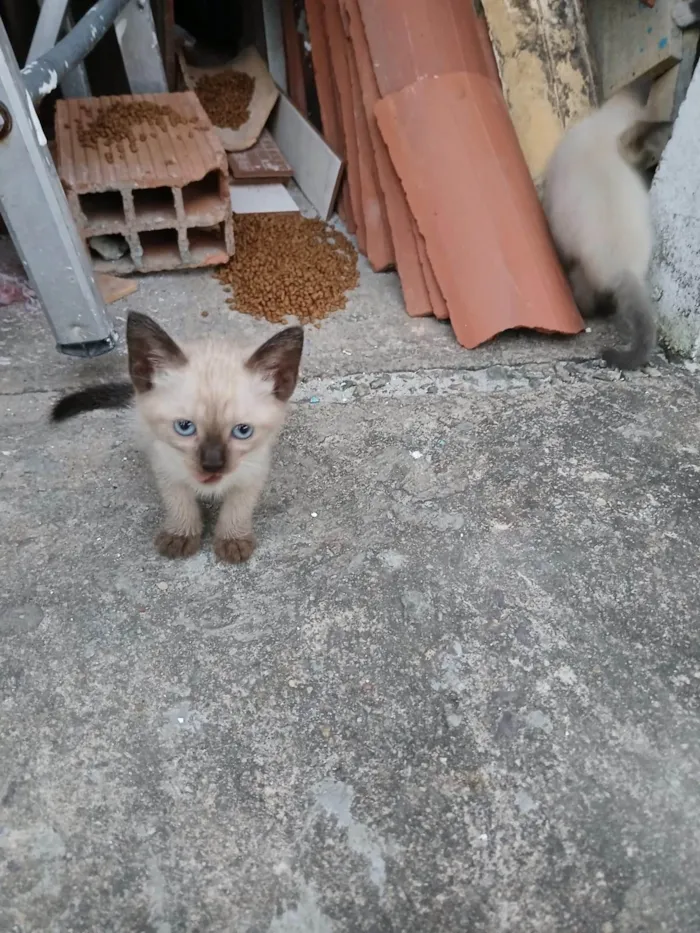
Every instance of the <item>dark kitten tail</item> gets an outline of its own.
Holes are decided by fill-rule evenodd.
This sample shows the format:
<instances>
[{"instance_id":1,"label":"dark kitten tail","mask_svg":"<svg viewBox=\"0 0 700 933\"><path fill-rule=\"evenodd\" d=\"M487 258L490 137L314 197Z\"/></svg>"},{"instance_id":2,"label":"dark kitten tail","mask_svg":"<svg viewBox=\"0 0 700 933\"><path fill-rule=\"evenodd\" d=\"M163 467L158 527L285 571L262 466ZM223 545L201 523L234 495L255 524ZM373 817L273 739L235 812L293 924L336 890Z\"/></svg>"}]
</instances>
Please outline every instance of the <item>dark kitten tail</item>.
<instances>
[{"instance_id":1,"label":"dark kitten tail","mask_svg":"<svg viewBox=\"0 0 700 933\"><path fill-rule=\"evenodd\" d=\"M52 408L51 419L54 422L62 421L82 413L100 409L124 408L130 404L134 396L134 386L130 383L109 383L93 386L68 394L59 400Z\"/></svg>"},{"instance_id":2,"label":"dark kitten tail","mask_svg":"<svg viewBox=\"0 0 700 933\"><path fill-rule=\"evenodd\" d=\"M672 11L672 16L677 26L682 29L694 26L700 23L700 0L689 0L689 2L676 2Z\"/></svg>"},{"instance_id":3,"label":"dark kitten tail","mask_svg":"<svg viewBox=\"0 0 700 933\"><path fill-rule=\"evenodd\" d=\"M617 312L630 339L630 346L625 349L609 348L603 351L602 357L608 365L623 370L638 369L647 363L656 345L656 328L652 306L644 283L628 272L620 277L613 292Z\"/></svg>"}]
</instances>

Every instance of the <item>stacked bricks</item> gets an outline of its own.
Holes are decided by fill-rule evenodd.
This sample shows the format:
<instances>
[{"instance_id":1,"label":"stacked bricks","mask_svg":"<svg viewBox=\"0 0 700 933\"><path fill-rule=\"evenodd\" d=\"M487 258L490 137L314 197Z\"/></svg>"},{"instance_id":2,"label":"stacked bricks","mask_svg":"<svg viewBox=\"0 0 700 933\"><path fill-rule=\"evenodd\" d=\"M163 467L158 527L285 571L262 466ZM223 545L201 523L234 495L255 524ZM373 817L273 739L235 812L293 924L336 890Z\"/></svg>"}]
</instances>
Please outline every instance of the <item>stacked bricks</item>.
<instances>
[{"instance_id":1,"label":"stacked bricks","mask_svg":"<svg viewBox=\"0 0 700 933\"><path fill-rule=\"evenodd\" d=\"M233 255L234 241L226 153L194 92L181 93L57 100L56 119L57 168L78 229L88 248L90 237L112 235L129 249L122 257L109 261L92 254L96 271L121 273L158 271L223 264Z\"/></svg>"}]
</instances>

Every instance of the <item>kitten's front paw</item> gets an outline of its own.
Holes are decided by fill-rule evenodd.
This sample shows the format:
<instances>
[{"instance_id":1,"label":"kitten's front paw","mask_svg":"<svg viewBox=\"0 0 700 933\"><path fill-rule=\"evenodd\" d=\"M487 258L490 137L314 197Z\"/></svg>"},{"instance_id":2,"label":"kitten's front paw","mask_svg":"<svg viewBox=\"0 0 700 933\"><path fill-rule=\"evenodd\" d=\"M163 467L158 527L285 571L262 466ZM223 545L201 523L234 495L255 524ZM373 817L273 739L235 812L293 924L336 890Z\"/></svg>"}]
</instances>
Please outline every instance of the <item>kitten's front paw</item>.
<instances>
[{"instance_id":1,"label":"kitten's front paw","mask_svg":"<svg viewBox=\"0 0 700 933\"><path fill-rule=\"evenodd\" d=\"M155 538L155 544L158 551L161 555L170 558L184 558L194 555L200 549L200 535L194 535L190 536L173 534L162 530Z\"/></svg>"},{"instance_id":2,"label":"kitten's front paw","mask_svg":"<svg viewBox=\"0 0 700 933\"><path fill-rule=\"evenodd\" d=\"M256 547L256 539L251 535L247 537L223 539L216 539L214 543L214 548L216 556L222 561L228 563L236 563L243 562L249 559Z\"/></svg>"}]
</instances>

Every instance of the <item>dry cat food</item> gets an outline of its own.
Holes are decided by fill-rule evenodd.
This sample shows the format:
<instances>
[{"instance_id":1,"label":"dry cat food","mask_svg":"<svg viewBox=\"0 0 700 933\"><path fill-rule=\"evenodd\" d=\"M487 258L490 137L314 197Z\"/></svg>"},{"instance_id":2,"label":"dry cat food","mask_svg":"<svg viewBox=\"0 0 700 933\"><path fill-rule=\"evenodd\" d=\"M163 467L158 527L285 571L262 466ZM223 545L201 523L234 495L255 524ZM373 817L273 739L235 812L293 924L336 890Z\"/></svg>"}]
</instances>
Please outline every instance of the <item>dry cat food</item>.
<instances>
[{"instance_id":1,"label":"dry cat food","mask_svg":"<svg viewBox=\"0 0 700 933\"><path fill-rule=\"evenodd\" d=\"M197 81L196 93L204 109L215 127L228 128L237 130L247 122L250 116L250 103L252 98L255 82L251 75L231 69L229 70L204 76Z\"/></svg>"},{"instance_id":2,"label":"dry cat food","mask_svg":"<svg viewBox=\"0 0 700 933\"><path fill-rule=\"evenodd\" d=\"M218 268L215 274L221 283L232 288L233 296L226 303L237 310L274 323L284 323L289 315L296 317L301 324L313 323L346 306L346 293L358 285L357 254L347 237L321 221L295 213L234 215L235 253L226 265Z\"/></svg>"},{"instance_id":3,"label":"dry cat food","mask_svg":"<svg viewBox=\"0 0 700 933\"><path fill-rule=\"evenodd\" d=\"M146 101L117 101L106 108L87 126L78 127L78 138L81 146L96 149L100 140L107 145L115 145L123 151L123 145L127 141L132 152L137 153L137 136L143 143L147 140L144 125L166 132L168 123L173 127L190 124L202 128L196 119L184 117L168 106ZM108 152L105 157L108 162L113 162L113 155ZM85 108L83 112L90 112Z\"/></svg>"}]
</instances>

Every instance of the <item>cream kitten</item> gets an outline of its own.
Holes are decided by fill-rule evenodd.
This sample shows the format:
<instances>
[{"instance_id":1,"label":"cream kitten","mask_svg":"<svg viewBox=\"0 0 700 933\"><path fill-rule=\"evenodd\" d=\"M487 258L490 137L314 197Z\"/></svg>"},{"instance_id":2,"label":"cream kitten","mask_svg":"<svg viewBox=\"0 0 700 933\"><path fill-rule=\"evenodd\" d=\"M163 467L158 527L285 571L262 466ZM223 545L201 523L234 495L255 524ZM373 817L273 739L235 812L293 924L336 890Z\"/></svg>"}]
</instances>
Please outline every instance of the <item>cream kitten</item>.
<instances>
[{"instance_id":1,"label":"cream kitten","mask_svg":"<svg viewBox=\"0 0 700 933\"><path fill-rule=\"evenodd\" d=\"M615 95L598 110L568 130L555 150L545 171L543 204L553 238L582 314L589 316L612 303L629 334L629 349L605 349L602 356L608 364L623 369L637 368L647 363L656 343L656 327L646 285L646 277L652 253L652 228L648 187L642 173L655 163L661 143L667 140L669 124L651 122L646 118L645 103L640 99L646 89L639 84Z\"/></svg>"},{"instance_id":2,"label":"cream kitten","mask_svg":"<svg viewBox=\"0 0 700 933\"><path fill-rule=\"evenodd\" d=\"M196 553L200 546L202 519L197 499L220 501L221 507L215 531L214 551L221 560L233 563L248 560L256 545L252 527L253 512L268 475L272 449L284 421L287 403L295 388L303 345L303 329L292 326L275 335L251 354L225 338L207 339L179 347L160 326L144 314L131 312L126 323L130 382L90 387L62 398L53 408L52 419L57 422L95 408L124 407L134 400L141 443L148 457L165 507L165 522L155 541L160 553L168 557L185 557Z\"/></svg>"}]
</instances>

